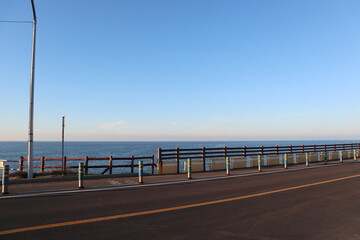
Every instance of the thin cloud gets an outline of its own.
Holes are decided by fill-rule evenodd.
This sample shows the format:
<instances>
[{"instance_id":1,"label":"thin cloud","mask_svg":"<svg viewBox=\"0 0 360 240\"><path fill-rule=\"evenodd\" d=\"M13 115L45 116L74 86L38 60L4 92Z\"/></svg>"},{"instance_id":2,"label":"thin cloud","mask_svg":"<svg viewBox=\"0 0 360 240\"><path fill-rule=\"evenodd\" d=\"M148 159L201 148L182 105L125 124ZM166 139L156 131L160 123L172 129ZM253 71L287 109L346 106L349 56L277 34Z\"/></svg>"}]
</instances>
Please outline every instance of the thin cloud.
<instances>
[{"instance_id":1,"label":"thin cloud","mask_svg":"<svg viewBox=\"0 0 360 240\"><path fill-rule=\"evenodd\" d=\"M120 127L125 125L126 123L125 121L121 120L118 121L110 123L104 123L100 125L100 128L108 130L112 130L117 129Z\"/></svg>"}]
</instances>

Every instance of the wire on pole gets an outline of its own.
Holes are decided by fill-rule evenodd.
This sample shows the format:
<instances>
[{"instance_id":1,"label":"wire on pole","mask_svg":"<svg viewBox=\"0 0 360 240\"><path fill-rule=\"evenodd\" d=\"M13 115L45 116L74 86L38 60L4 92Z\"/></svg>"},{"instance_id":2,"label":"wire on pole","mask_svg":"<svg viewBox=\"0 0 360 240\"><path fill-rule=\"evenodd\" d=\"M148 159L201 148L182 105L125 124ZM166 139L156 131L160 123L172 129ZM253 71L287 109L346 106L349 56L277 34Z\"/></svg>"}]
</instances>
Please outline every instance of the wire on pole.
<instances>
[{"instance_id":1,"label":"wire on pole","mask_svg":"<svg viewBox=\"0 0 360 240\"><path fill-rule=\"evenodd\" d=\"M34 23L31 21L12 21L4 20L0 20L1 23Z\"/></svg>"}]
</instances>

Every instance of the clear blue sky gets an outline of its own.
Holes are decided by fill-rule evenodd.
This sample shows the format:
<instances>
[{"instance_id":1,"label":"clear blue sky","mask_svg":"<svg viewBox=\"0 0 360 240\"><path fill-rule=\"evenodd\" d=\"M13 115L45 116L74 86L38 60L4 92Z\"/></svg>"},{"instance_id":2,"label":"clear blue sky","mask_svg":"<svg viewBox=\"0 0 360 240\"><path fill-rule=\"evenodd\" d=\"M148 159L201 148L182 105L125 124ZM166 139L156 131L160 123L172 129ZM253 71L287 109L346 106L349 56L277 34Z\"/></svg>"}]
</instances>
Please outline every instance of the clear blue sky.
<instances>
[{"instance_id":1,"label":"clear blue sky","mask_svg":"<svg viewBox=\"0 0 360 240\"><path fill-rule=\"evenodd\" d=\"M67 115L67 140L251 140L324 139L360 139L360 113L359 109L360 69L360 0L303 0L299 1L261 0L212 1L188 0L119 0L63 0L59 1L35 0L38 18L35 88L35 140L61 140L61 115ZM27 135L32 24L0 23L0 110L0 140L27 140ZM32 20L30 0L0 0L0 20Z\"/></svg>"}]
</instances>

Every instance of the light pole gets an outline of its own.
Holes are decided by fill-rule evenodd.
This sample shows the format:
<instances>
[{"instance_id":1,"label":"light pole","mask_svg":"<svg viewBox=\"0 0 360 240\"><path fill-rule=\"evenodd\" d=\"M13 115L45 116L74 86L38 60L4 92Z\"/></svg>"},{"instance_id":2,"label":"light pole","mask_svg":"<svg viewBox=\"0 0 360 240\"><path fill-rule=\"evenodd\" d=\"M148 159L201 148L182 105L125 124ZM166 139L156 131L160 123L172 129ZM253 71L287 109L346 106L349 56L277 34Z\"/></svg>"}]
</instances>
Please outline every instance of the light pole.
<instances>
[{"instance_id":1,"label":"light pole","mask_svg":"<svg viewBox=\"0 0 360 240\"><path fill-rule=\"evenodd\" d=\"M29 119L28 140L28 178L33 178L33 124L34 102L34 86L35 64L35 57L36 35L36 25L37 21L34 0L31 0L32 9L33 13L33 28L32 49L31 69L30 80L30 92L29 113Z\"/></svg>"},{"instance_id":2,"label":"light pole","mask_svg":"<svg viewBox=\"0 0 360 240\"><path fill-rule=\"evenodd\" d=\"M62 119L62 149L61 153L62 159L62 174L65 174L65 165L64 150L64 138L65 122L65 116L63 116Z\"/></svg>"}]
</instances>

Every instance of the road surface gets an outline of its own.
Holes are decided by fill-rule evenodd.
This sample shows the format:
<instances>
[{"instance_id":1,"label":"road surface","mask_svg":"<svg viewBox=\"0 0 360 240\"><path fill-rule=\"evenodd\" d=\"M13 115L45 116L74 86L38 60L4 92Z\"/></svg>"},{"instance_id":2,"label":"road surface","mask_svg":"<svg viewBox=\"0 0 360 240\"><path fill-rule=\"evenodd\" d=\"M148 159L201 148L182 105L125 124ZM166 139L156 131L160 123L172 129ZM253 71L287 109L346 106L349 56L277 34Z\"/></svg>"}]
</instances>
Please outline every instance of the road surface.
<instances>
[{"instance_id":1,"label":"road surface","mask_svg":"<svg viewBox=\"0 0 360 240\"><path fill-rule=\"evenodd\" d=\"M360 239L360 163L348 163L331 166L269 174L259 174L243 177L236 176L204 181L190 181L176 184L156 185L146 184L140 187L98 191L61 193L45 195L11 198L1 198L0 239L159 239L297 239Z\"/></svg>"}]
</instances>

